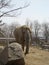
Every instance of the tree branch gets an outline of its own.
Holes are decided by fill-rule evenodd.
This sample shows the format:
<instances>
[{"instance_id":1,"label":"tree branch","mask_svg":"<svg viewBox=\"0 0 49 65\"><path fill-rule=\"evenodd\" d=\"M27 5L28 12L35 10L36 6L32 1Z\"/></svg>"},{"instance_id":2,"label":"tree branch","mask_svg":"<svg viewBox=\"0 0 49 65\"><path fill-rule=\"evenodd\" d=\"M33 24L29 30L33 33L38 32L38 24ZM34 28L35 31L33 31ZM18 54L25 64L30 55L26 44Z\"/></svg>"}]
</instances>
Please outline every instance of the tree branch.
<instances>
[{"instance_id":1,"label":"tree branch","mask_svg":"<svg viewBox=\"0 0 49 65\"><path fill-rule=\"evenodd\" d=\"M1 15L0 14L0 18L6 14L7 14L11 12L16 11L27 7L31 4L27 4L29 5L26 5L22 7L17 8L12 10L10 10L6 12Z\"/></svg>"},{"instance_id":2,"label":"tree branch","mask_svg":"<svg viewBox=\"0 0 49 65\"><path fill-rule=\"evenodd\" d=\"M1 5L0 9L4 8L4 7L8 6L8 5L11 0L8 1L8 2ZM2 2L1 1L1 3L2 3Z\"/></svg>"}]
</instances>

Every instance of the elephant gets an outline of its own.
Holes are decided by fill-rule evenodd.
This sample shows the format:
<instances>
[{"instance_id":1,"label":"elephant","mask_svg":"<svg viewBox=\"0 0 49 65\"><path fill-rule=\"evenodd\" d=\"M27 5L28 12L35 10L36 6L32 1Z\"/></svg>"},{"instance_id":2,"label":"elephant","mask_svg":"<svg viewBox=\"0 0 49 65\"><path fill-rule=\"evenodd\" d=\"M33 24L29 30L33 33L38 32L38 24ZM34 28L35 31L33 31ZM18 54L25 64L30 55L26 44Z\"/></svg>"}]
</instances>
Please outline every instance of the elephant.
<instances>
[{"instance_id":1,"label":"elephant","mask_svg":"<svg viewBox=\"0 0 49 65\"><path fill-rule=\"evenodd\" d=\"M17 43L21 44L22 46L23 52L24 50L24 46L26 46L26 48L25 55L29 53L29 47L31 40L31 32L30 28L25 25L24 25L22 26L21 26L17 28L15 28L14 33L15 38Z\"/></svg>"}]
</instances>

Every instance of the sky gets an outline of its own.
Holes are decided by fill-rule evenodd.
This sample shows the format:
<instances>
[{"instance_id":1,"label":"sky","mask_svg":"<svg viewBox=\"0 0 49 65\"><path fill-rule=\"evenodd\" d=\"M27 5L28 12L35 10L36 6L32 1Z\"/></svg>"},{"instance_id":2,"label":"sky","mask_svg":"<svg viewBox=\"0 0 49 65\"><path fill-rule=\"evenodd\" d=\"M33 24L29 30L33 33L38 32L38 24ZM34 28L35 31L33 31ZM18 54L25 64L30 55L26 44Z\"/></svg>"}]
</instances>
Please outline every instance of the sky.
<instances>
[{"instance_id":1,"label":"sky","mask_svg":"<svg viewBox=\"0 0 49 65\"><path fill-rule=\"evenodd\" d=\"M25 5L23 4L25 3L30 3L30 5L28 7L21 10L21 15L20 15L16 17L5 17L1 18L3 19L3 22L5 22L9 24L9 23L13 22L17 22L23 25L24 23L25 25L26 19L30 19L33 23L34 20L37 20L41 23L46 22L44 21L49 22L49 0L20 0L22 1L18 0L16 0L11 3L14 4L14 3L18 5L16 7ZM17 2L18 2L18 3L17 4Z\"/></svg>"}]
</instances>

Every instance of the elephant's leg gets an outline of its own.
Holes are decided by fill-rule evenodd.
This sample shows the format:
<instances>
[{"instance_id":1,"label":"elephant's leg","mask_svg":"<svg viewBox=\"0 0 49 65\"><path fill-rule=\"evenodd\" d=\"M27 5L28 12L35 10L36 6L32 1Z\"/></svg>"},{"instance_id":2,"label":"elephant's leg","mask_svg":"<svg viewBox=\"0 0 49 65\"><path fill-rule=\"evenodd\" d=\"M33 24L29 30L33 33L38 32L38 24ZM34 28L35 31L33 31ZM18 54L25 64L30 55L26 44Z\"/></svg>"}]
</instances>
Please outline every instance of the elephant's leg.
<instances>
[{"instance_id":1,"label":"elephant's leg","mask_svg":"<svg viewBox=\"0 0 49 65\"><path fill-rule=\"evenodd\" d=\"M29 53L29 44L26 45L26 50L25 55Z\"/></svg>"},{"instance_id":2,"label":"elephant's leg","mask_svg":"<svg viewBox=\"0 0 49 65\"><path fill-rule=\"evenodd\" d=\"M25 42L26 46L26 50L25 54L28 54L29 53L29 49L30 37L28 30L26 33Z\"/></svg>"},{"instance_id":3,"label":"elephant's leg","mask_svg":"<svg viewBox=\"0 0 49 65\"><path fill-rule=\"evenodd\" d=\"M22 45L22 48L24 52L24 45Z\"/></svg>"}]
</instances>

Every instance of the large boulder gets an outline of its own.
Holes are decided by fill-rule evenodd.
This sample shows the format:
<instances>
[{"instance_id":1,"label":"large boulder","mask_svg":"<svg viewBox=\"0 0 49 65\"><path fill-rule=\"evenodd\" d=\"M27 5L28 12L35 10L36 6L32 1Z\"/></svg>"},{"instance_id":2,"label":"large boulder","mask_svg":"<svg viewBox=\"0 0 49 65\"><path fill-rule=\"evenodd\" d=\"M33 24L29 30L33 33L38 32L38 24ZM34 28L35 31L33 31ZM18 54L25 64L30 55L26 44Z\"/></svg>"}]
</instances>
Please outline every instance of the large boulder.
<instances>
[{"instance_id":1,"label":"large boulder","mask_svg":"<svg viewBox=\"0 0 49 65\"><path fill-rule=\"evenodd\" d=\"M8 49L8 63L7 61L6 65L25 65L24 56L24 54L22 48L20 44L14 42L14 43L9 44Z\"/></svg>"}]
</instances>

